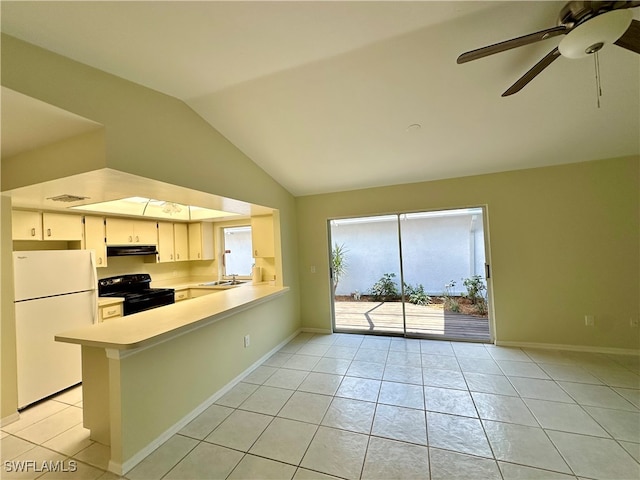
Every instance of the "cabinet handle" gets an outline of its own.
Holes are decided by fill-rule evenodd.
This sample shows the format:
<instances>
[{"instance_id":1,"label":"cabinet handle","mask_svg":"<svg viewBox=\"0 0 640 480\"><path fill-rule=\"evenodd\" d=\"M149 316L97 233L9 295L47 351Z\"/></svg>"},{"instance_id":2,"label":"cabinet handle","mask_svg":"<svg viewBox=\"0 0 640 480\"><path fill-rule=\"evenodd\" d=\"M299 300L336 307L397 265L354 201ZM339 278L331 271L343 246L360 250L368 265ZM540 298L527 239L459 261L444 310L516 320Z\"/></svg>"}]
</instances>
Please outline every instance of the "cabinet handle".
<instances>
[{"instance_id":1,"label":"cabinet handle","mask_svg":"<svg viewBox=\"0 0 640 480\"><path fill-rule=\"evenodd\" d=\"M47 236L50 237L51 237L51 229L49 229L51 228L47 229Z\"/></svg>"},{"instance_id":2,"label":"cabinet handle","mask_svg":"<svg viewBox=\"0 0 640 480\"><path fill-rule=\"evenodd\" d=\"M139 242L139 236L134 237L136 238L136 242Z\"/></svg>"},{"instance_id":3,"label":"cabinet handle","mask_svg":"<svg viewBox=\"0 0 640 480\"><path fill-rule=\"evenodd\" d=\"M32 228L31 231L31 236L35 237L36 233L36 229L34 228Z\"/></svg>"},{"instance_id":4,"label":"cabinet handle","mask_svg":"<svg viewBox=\"0 0 640 480\"><path fill-rule=\"evenodd\" d=\"M98 257L98 259L97 263L100 265L102 265L103 260L102 257Z\"/></svg>"},{"instance_id":5,"label":"cabinet handle","mask_svg":"<svg viewBox=\"0 0 640 480\"><path fill-rule=\"evenodd\" d=\"M129 236L128 238L129 242L133 242L133 240L132 236Z\"/></svg>"},{"instance_id":6,"label":"cabinet handle","mask_svg":"<svg viewBox=\"0 0 640 480\"><path fill-rule=\"evenodd\" d=\"M176 258L179 259L180 259L180 257L179 252L177 255L176 253Z\"/></svg>"},{"instance_id":7,"label":"cabinet handle","mask_svg":"<svg viewBox=\"0 0 640 480\"><path fill-rule=\"evenodd\" d=\"M202 257L201 256L200 252L199 254L198 252L198 258Z\"/></svg>"},{"instance_id":8,"label":"cabinet handle","mask_svg":"<svg viewBox=\"0 0 640 480\"><path fill-rule=\"evenodd\" d=\"M108 310L107 313L108 315L112 315L116 314L117 310L115 309L113 310Z\"/></svg>"},{"instance_id":9,"label":"cabinet handle","mask_svg":"<svg viewBox=\"0 0 640 480\"><path fill-rule=\"evenodd\" d=\"M258 250L254 250L254 257L257 257L258 255Z\"/></svg>"},{"instance_id":10,"label":"cabinet handle","mask_svg":"<svg viewBox=\"0 0 640 480\"><path fill-rule=\"evenodd\" d=\"M170 260L173 260L173 254L170 254Z\"/></svg>"}]
</instances>

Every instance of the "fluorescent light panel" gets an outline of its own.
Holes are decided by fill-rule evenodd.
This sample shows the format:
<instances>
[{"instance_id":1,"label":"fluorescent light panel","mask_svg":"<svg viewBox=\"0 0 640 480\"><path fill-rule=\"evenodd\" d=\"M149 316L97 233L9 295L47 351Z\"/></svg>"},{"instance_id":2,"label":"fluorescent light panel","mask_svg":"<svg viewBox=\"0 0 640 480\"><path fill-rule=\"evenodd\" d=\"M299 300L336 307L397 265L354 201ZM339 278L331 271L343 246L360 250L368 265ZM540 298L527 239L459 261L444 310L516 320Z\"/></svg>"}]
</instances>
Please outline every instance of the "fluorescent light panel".
<instances>
[{"instance_id":1,"label":"fluorescent light panel","mask_svg":"<svg viewBox=\"0 0 640 480\"><path fill-rule=\"evenodd\" d=\"M122 199L79 206L71 207L72 209L108 214L115 214L168 219L188 221L193 220L201 220L237 216L237 214L201 207L178 204L178 203L140 197L130 197Z\"/></svg>"}]
</instances>

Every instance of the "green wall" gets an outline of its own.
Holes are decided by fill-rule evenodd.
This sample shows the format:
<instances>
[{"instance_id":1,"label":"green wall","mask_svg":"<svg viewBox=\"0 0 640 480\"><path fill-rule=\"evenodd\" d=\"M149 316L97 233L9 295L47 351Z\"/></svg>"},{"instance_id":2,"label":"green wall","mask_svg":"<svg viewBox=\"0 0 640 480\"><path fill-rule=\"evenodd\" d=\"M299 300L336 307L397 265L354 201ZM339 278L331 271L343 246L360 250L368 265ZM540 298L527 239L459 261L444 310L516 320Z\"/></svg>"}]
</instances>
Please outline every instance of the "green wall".
<instances>
[{"instance_id":1,"label":"green wall","mask_svg":"<svg viewBox=\"0 0 640 480\"><path fill-rule=\"evenodd\" d=\"M492 266L496 340L504 342L533 343L611 348L639 349L640 345L640 330L630 326L630 319L639 317L640 267L639 247L640 157L614 159L429 182L297 198L302 317L304 328L331 329L327 219L341 217L486 205L488 214L489 256ZM584 325L584 314L595 314L595 327L589 328ZM310 266L316 266L317 273L311 274Z\"/></svg>"}]
</instances>

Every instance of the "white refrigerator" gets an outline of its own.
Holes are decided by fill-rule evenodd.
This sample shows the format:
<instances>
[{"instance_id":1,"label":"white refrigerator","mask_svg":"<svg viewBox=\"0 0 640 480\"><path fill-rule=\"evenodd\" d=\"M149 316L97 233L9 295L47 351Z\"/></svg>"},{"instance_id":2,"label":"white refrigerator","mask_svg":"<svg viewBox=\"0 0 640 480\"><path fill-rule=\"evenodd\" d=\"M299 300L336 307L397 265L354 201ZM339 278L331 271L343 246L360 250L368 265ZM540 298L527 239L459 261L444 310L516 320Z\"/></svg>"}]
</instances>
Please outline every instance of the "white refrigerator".
<instances>
[{"instance_id":1,"label":"white refrigerator","mask_svg":"<svg viewBox=\"0 0 640 480\"><path fill-rule=\"evenodd\" d=\"M87 250L14 251L14 274L18 395L18 408L23 408L37 401L81 382L81 351L79 345L56 342L54 336L65 331L95 323L97 316L97 281L94 252Z\"/></svg>"}]
</instances>

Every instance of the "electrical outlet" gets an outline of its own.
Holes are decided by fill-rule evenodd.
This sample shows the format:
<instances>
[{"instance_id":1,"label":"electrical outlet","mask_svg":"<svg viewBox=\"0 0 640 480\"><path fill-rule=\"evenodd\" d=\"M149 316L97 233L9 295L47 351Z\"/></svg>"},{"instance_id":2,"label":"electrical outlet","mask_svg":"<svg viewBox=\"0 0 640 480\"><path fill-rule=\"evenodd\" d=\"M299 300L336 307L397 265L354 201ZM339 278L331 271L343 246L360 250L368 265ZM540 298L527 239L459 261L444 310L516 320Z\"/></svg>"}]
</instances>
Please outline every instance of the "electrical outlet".
<instances>
[{"instance_id":1,"label":"electrical outlet","mask_svg":"<svg viewBox=\"0 0 640 480\"><path fill-rule=\"evenodd\" d=\"M585 315L585 326L589 327L593 327L595 324L595 319L593 315Z\"/></svg>"},{"instance_id":2,"label":"electrical outlet","mask_svg":"<svg viewBox=\"0 0 640 480\"><path fill-rule=\"evenodd\" d=\"M244 347L246 348L250 346L250 334L249 336L248 334L244 336Z\"/></svg>"},{"instance_id":3,"label":"electrical outlet","mask_svg":"<svg viewBox=\"0 0 640 480\"><path fill-rule=\"evenodd\" d=\"M313 274L317 273L316 272L316 268L315 266L311 266L310 268L310 272Z\"/></svg>"}]
</instances>

